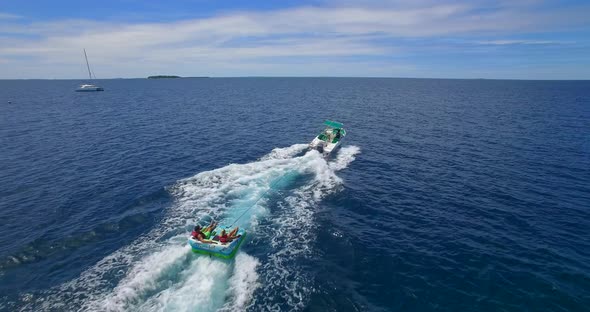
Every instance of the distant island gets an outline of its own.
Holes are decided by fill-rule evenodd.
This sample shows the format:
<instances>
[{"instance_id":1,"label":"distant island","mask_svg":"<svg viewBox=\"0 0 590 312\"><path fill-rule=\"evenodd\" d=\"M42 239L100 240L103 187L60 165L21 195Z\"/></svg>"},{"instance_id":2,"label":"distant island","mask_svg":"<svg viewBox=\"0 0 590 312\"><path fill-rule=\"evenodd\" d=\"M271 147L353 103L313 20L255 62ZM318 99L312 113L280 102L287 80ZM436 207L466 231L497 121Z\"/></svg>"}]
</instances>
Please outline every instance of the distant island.
<instances>
[{"instance_id":1,"label":"distant island","mask_svg":"<svg viewBox=\"0 0 590 312\"><path fill-rule=\"evenodd\" d=\"M181 78L180 76L168 75L157 75L153 76L149 76L148 79L156 79L173 78Z\"/></svg>"}]
</instances>

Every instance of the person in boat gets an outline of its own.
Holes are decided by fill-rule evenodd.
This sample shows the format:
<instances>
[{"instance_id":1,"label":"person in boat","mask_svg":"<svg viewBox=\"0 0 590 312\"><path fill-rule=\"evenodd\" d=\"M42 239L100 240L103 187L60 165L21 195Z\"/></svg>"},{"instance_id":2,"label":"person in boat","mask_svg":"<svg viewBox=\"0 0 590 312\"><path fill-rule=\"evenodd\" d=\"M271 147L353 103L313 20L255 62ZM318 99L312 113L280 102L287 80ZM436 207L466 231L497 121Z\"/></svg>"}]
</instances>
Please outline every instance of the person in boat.
<instances>
[{"instance_id":1,"label":"person in boat","mask_svg":"<svg viewBox=\"0 0 590 312\"><path fill-rule=\"evenodd\" d=\"M214 239L218 240L221 244L229 243L238 238L242 236L240 235L236 235L239 229L239 227L235 227L231 232L230 230L229 235L224 228L218 237L217 235Z\"/></svg>"},{"instance_id":2,"label":"person in boat","mask_svg":"<svg viewBox=\"0 0 590 312\"><path fill-rule=\"evenodd\" d=\"M209 244L214 243L212 240L208 239L206 234L203 232L203 228L199 225L196 225L191 234L191 238L200 242L203 243Z\"/></svg>"},{"instance_id":3,"label":"person in boat","mask_svg":"<svg viewBox=\"0 0 590 312\"><path fill-rule=\"evenodd\" d=\"M218 224L218 223L212 220L210 224L206 227L204 231L208 236L212 236Z\"/></svg>"},{"instance_id":4,"label":"person in boat","mask_svg":"<svg viewBox=\"0 0 590 312\"><path fill-rule=\"evenodd\" d=\"M203 229L200 225L196 225L191 234L191 237L194 239L204 243L209 243L213 242L210 239L212 235L214 229L216 228L217 224L216 222L212 221L209 226Z\"/></svg>"}]
</instances>

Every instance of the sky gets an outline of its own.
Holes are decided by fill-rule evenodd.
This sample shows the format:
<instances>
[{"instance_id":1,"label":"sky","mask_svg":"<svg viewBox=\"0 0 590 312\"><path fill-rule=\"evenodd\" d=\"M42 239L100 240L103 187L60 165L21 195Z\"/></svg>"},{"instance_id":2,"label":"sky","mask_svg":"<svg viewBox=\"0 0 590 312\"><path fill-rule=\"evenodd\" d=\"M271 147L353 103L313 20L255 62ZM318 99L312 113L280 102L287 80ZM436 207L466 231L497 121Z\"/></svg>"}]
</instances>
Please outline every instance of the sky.
<instances>
[{"instance_id":1,"label":"sky","mask_svg":"<svg viewBox=\"0 0 590 312\"><path fill-rule=\"evenodd\" d=\"M382 0L264 1L177 0L163 1L138 0L62 1L0 0L0 79L79 79L87 77L83 53L85 47L94 73L98 78L129 78L163 74L168 75L226 77L257 76L386 77L521 79L590 79L590 1L510 0L491 1L479 0L442 0L386 1Z\"/></svg>"}]
</instances>

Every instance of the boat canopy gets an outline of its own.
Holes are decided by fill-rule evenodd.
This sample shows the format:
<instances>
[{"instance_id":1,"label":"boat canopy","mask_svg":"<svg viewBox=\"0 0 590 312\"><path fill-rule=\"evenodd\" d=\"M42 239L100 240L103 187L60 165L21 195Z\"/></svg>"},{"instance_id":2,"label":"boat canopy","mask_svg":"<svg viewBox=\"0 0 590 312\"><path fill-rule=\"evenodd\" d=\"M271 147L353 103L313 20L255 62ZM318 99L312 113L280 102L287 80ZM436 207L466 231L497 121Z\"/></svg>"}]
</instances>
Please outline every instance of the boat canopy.
<instances>
[{"instance_id":1,"label":"boat canopy","mask_svg":"<svg viewBox=\"0 0 590 312\"><path fill-rule=\"evenodd\" d=\"M340 123L335 121L326 120L324 123L326 126L331 127L337 129L339 129L343 127L343 124Z\"/></svg>"}]
</instances>

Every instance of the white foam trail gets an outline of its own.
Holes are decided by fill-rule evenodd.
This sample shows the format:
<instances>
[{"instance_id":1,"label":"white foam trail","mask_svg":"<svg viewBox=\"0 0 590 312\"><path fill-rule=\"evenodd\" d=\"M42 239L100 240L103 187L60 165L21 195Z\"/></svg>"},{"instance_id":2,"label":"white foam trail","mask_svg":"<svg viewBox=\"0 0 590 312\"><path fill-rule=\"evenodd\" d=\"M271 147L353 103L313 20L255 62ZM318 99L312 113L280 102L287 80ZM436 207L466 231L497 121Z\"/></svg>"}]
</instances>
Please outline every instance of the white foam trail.
<instances>
[{"instance_id":1,"label":"white foam trail","mask_svg":"<svg viewBox=\"0 0 590 312\"><path fill-rule=\"evenodd\" d=\"M76 279L52 290L48 297L37 300L34 307L44 310L66 309L74 307L87 311L214 311L219 309L227 311L243 310L250 306L255 292L261 291L263 296L281 296L293 309L302 307L309 291L304 274L295 266L290 266L297 255L309 255L309 243L313 237L313 222L314 204L326 195L336 190L341 181L334 172L346 168L360 150L355 147L342 148L334 161L327 163L316 150L299 157L292 157L303 151L308 145L297 144L286 148L276 149L258 161L246 164L233 164L215 170L203 172L180 181L169 189L176 201L167 211L162 222L147 234L103 259ZM261 218L270 218L272 222L271 253L268 260L262 264L259 260L240 251L235 262L229 262L193 255L186 243L187 230L200 220L209 216L229 223L245 213L236 225L249 229L254 242ZM271 215L267 202L269 189L285 187L292 180L311 175L311 181L293 191L291 195L277 203L279 209ZM265 299L257 302L256 308L269 305ZM279 285L276 289L280 294L271 289L273 285ZM297 231L303 231L305 235L296 235ZM283 278L293 278L287 282Z\"/></svg>"},{"instance_id":2,"label":"white foam trail","mask_svg":"<svg viewBox=\"0 0 590 312\"><path fill-rule=\"evenodd\" d=\"M224 304L225 296L225 291L227 288L227 281L229 277L231 264L229 262L221 261L207 257L197 257L190 264L188 269L179 272L180 276L179 282L171 284L161 292L151 297L138 307L136 311L214 311Z\"/></svg>"},{"instance_id":3,"label":"white foam trail","mask_svg":"<svg viewBox=\"0 0 590 312\"><path fill-rule=\"evenodd\" d=\"M337 171L347 168L350 163L356 159L355 155L360 153L360 148L356 146L346 146L341 148L335 160L329 164L331 169Z\"/></svg>"},{"instance_id":4,"label":"white foam trail","mask_svg":"<svg viewBox=\"0 0 590 312\"><path fill-rule=\"evenodd\" d=\"M166 272L172 270L176 266L180 266L183 261L190 255L188 246L184 245L173 245L164 247L162 250L150 255L142 260L130 270L128 274L113 291L113 296L105 298L98 306L88 308L99 311L105 309L108 311L121 311L126 309L130 303L138 301L141 296L151 291L155 291L161 286L158 282L161 277L166 274L174 274L174 272Z\"/></svg>"},{"instance_id":5,"label":"white foam trail","mask_svg":"<svg viewBox=\"0 0 590 312\"><path fill-rule=\"evenodd\" d=\"M246 310L255 291L260 285L259 281L259 276L257 272L257 268L260 263L257 259L244 253L241 253L236 256L234 271L229 281L229 287L227 293L229 298L231 298L219 311L242 311Z\"/></svg>"},{"instance_id":6,"label":"white foam trail","mask_svg":"<svg viewBox=\"0 0 590 312\"><path fill-rule=\"evenodd\" d=\"M269 154L261 158L260 160L279 159L286 159L291 158L296 155L304 151L308 146L307 144L296 144L289 147L281 148L276 148L272 150Z\"/></svg>"},{"instance_id":7,"label":"white foam trail","mask_svg":"<svg viewBox=\"0 0 590 312\"><path fill-rule=\"evenodd\" d=\"M271 217L272 221L268 228L260 230L264 232L272 233L271 242L273 252L263 266L262 277L264 281L261 293L257 297L257 311L297 310L304 309L313 287L309 282L312 277L306 275L305 270L299 267L299 259L308 259L311 255L311 243L316 235L316 226L313 216L318 202L327 195L337 190L341 182L340 178L335 175L335 171L345 169L354 159L360 150L356 145L342 148L333 162L327 163L318 159L307 164L313 167L315 175L314 180L298 188L282 201L278 203L281 208L279 213ZM286 303L288 307L283 306L277 302L276 297L282 298Z\"/></svg>"}]
</instances>

